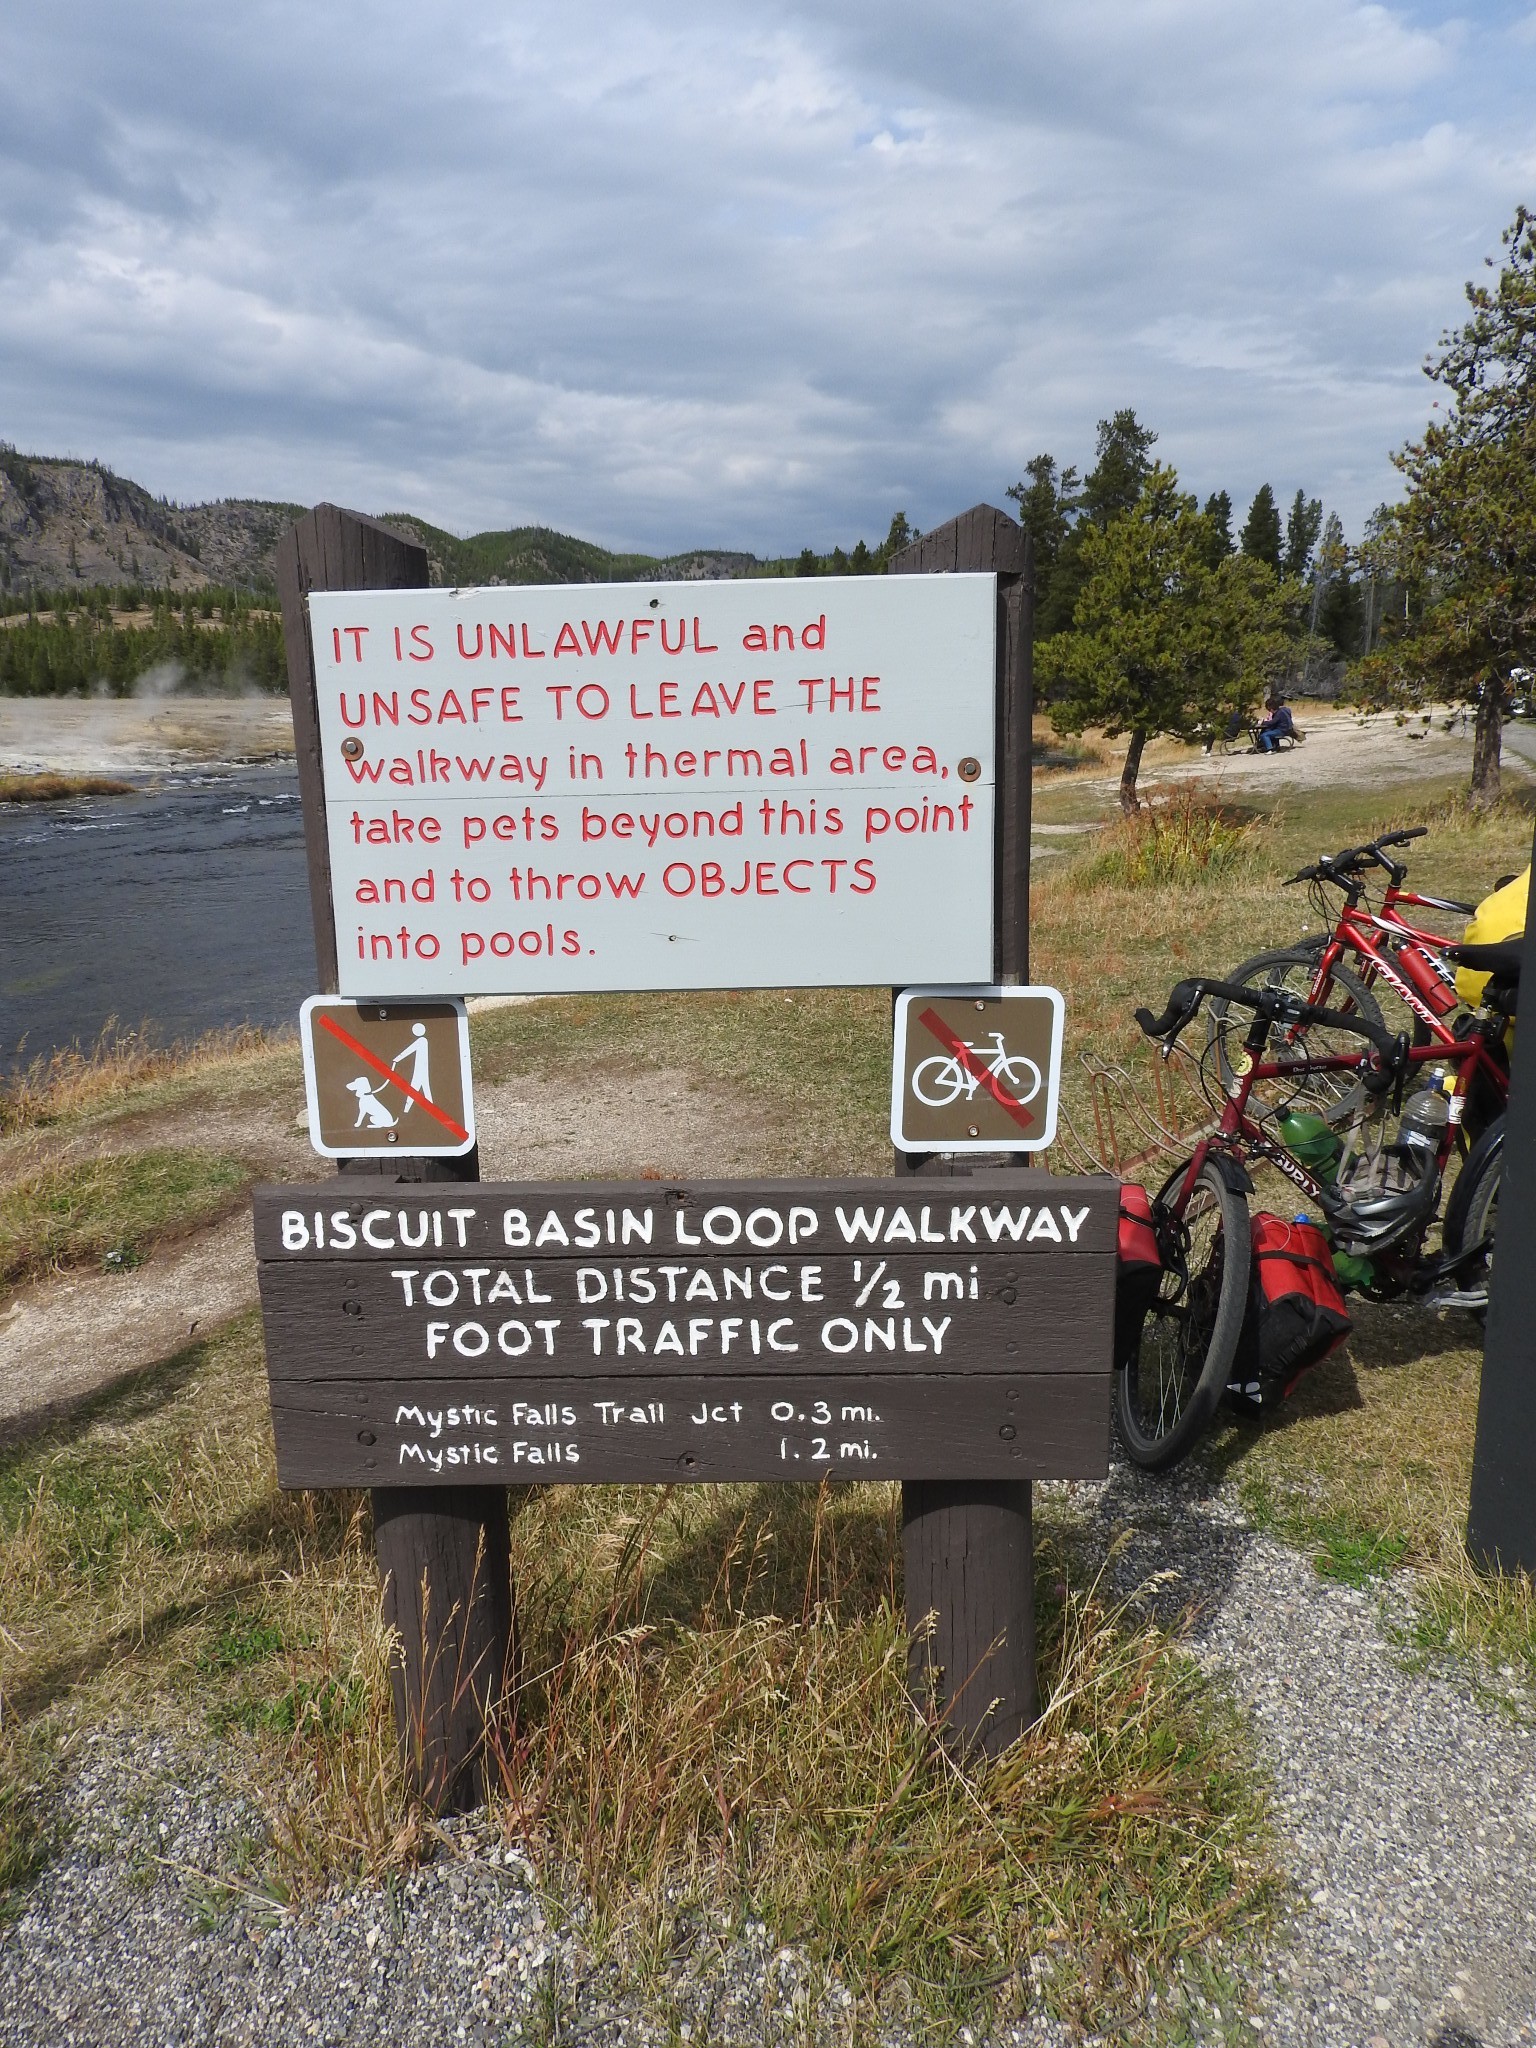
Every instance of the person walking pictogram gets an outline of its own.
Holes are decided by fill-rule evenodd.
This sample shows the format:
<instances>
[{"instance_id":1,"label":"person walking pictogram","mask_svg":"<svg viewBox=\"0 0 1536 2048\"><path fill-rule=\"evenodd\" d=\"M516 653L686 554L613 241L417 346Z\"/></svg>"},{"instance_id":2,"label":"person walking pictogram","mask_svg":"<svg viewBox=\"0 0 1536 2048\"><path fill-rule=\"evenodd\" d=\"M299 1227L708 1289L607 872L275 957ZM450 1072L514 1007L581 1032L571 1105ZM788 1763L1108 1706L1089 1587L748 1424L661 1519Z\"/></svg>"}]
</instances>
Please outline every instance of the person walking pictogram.
<instances>
[{"instance_id":1,"label":"person walking pictogram","mask_svg":"<svg viewBox=\"0 0 1536 2048\"><path fill-rule=\"evenodd\" d=\"M418 1021L412 1027L412 1038L390 1063L392 1068L400 1068L405 1061L410 1063L403 1076L407 1085L429 1101L433 1100L430 1081L430 1046L427 1039L425 1024ZM418 1105L407 1095L402 1111L402 1116Z\"/></svg>"}]
</instances>

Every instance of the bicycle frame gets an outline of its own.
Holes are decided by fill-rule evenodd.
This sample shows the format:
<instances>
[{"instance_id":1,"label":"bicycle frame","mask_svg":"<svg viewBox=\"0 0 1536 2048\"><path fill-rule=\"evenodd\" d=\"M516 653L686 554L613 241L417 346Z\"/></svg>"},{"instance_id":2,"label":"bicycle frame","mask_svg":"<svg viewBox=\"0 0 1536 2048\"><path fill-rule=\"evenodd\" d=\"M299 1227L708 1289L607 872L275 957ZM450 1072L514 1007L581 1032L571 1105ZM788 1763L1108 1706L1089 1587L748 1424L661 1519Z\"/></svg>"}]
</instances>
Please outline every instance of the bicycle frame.
<instances>
[{"instance_id":1,"label":"bicycle frame","mask_svg":"<svg viewBox=\"0 0 1536 2048\"><path fill-rule=\"evenodd\" d=\"M1378 978L1385 980L1437 1039L1448 1046L1457 1042L1453 1031L1392 962L1390 948L1393 943L1411 942L1421 948L1448 989L1454 990L1454 971L1439 959L1439 951L1449 942L1444 935L1409 923L1396 912L1396 900L1438 908L1435 900L1403 895L1373 911L1352 904L1342 907L1328 942L1320 956L1314 990L1326 990L1327 979L1347 952L1367 963L1361 977L1367 984Z\"/></svg>"},{"instance_id":2,"label":"bicycle frame","mask_svg":"<svg viewBox=\"0 0 1536 2048\"><path fill-rule=\"evenodd\" d=\"M1345 1053L1274 1060L1264 1059L1273 1027L1257 1014L1244 1039L1244 1071L1233 1075L1215 1128L1202 1134L1185 1166L1176 1172L1180 1183L1169 1204L1182 1219L1206 1159L1215 1150L1244 1167L1250 1159L1262 1159L1273 1166L1326 1217L1338 1212L1337 1191L1313 1175L1274 1137L1246 1113L1253 1088L1265 1081L1308 1075L1364 1072L1369 1058ZM1405 1074L1430 1063L1456 1067L1455 1085L1448 1097L1448 1118L1436 1153L1435 1172L1441 1182L1461 1127L1468 1089L1479 1069L1493 1069L1506 1081L1502 1069L1495 1069L1479 1032L1405 1049ZM1394 1245L1374 1256L1398 1282L1431 1285L1470 1255L1464 1251L1456 1260L1424 1262L1418 1246L1435 1211L1432 1207L1411 1246Z\"/></svg>"}]
</instances>

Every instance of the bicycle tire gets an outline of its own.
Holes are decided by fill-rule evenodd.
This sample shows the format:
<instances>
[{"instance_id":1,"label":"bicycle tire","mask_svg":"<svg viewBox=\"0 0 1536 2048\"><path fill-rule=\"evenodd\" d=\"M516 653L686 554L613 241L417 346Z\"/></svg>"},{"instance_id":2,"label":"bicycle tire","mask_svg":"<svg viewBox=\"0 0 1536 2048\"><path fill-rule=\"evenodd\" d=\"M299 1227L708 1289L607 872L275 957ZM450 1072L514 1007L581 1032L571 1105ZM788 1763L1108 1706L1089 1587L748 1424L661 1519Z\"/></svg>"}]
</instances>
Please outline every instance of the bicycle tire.
<instances>
[{"instance_id":1,"label":"bicycle tire","mask_svg":"<svg viewBox=\"0 0 1536 2048\"><path fill-rule=\"evenodd\" d=\"M1270 1122L1290 1110L1307 1110L1323 1116L1331 1125L1352 1123L1364 1105L1362 1083L1346 1074L1277 1077L1253 1088L1249 1098L1249 1113L1260 1123ZM1304 999L1309 998L1317 967L1316 955L1306 947L1270 949L1242 963L1224 978L1243 985L1284 987ZM1215 998L1207 1005L1207 1045L1224 1092L1229 1091L1237 1073L1228 1047L1241 1047L1252 1013ZM1381 1026L1382 1012L1372 992L1349 970L1337 965L1332 970L1323 1006L1337 1009L1342 1018L1355 1016ZM1366 1041L1351 1031L1309 1025L1300 1039L1304 1049L1320 1055L1335 1050L1355 1055L1366 1049Z\"/></svg>"},{"instance_id":2,"label":"bicycle tire","mask_svg":"<svg viewBox=\"0 0 1536 2048\"><path fill-rule=\"evenodd\" d=\"M911 1084L912 1092L918 1102L928 1108L944 1108L950 1106L964 1093L965 1083L964 1071L955 1058L935 1055L919 1063L913 1072ZM925 1094L918 1083L929 1067L939 1066L943 1078L953 1077L953 1084L949 1093L942 1098Z\"/></svg>"},{"instance_id":3,"label":"bicycle tire","mask_svg":"<svg viewBox=\"0 0 1536 2048\"><path fill-rule=\"evenodd\" d=\"M1251 1252L1247 1203L1227 1183L1214 1160L1206 1159L1183 1217L1175 1215L1168 1197L1187 1171L1187 1161L1165 1182L1153 1204L1153 1217L1165 1263L1158 1296L1143 1319L1136 1353L1116 1363L1115 1410L1122 1443L1132 1462L1149 1471L1165 1471L1184 1458L1213 1419L1227 1386L1246 1311Z\"/></svg>"},{"instance_id":4,"label":"bicycle tire","mask_svg":"<svg viewBox=\"0 0 1536 2048\"><path fill-rule=\"evenodd\" d=\"M1503 1159L1505 1120L1501 1115L1483 1133L1466 1158L1447 1203L1442 1228L1443 1251L1452 1256L1495 1232ZM1454 1284L1461 1293L1482 1293L1483 1305L1470 1311L1480 1316L1486 1315L1487 1292L1492 1265L1492 1249L1477 1262L1458 1274Z\"/></svg>"}]
</instances>

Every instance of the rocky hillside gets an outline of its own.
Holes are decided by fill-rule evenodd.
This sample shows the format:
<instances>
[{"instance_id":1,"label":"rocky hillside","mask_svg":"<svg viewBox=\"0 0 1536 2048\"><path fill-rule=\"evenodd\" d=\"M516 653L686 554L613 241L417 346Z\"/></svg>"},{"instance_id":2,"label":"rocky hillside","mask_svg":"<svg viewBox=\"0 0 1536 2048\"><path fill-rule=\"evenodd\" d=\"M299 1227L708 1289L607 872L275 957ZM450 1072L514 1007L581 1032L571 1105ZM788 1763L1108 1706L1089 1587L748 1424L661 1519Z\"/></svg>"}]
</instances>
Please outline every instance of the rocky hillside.
<instances>
[{"instance_id":1,"label":"rocky hillside","mask_svg":"<svg viewBox=\"0 0 1536 2048\"><path fill-rule=\"evenodd\" d=\"M181 508L98 464L27 457L0 443L0 588L53 587L137 582L157 586L194 586L207 582L254 587L273 581L273 547L282 529L304 508L237 499Z\"/></svg>"},{"instance_id":2,"label":"rocky hillside","mask_svg":"<svg viewBox=\"0 0 1536 2048\"><path fill-rule=\"evenodd\" d=\"M206 584L265 589L275 582L275 545L283 529L307 508L239 498L179 507L98 464L27 456L0 442L0 592L132 583L185 589ZM660 579L702 580L774 572L787 565L765 564L748 554L701 550L669 558L622 554L538 526L486 533L461 539L404 512L382 515L427 546L435 584L576 583Z\"/></svg>"}]
</instances>

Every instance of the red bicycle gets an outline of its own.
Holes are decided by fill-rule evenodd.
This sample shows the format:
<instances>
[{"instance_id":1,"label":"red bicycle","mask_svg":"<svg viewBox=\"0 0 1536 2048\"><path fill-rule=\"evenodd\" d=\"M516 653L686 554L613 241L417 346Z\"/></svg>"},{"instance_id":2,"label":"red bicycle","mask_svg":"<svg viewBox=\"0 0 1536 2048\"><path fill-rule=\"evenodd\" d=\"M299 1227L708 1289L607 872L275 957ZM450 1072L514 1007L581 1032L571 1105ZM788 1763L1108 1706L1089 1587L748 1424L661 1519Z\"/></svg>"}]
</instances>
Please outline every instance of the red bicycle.
<instances>
[{"instance_id":1,"label":"red bicycle","mask_svg":"<svg viewBox=\"0 0 1536 2048\"><path fill-rule=\"evenodd\" d=\"M1508 1054L1501 1035L1476 1032L1457 995L1451 939L1404 916L1405 907L1470 918L1473 905L1405 890L1406 867L1385 850L1426 835L1426 828L1416 826L1322 859L1289 878L1285 886L1307 882L1325 929L1289 947L1260 954L1234 968L1230 980L1245 985L1288 986L1314 1007L1345 1015L1357 1014L1410 1033L1416 1047L1434 1047L1459 1064L1468 1037L1475 1037L1480 1051L1457 1104L1459 1137L1470 1147L1505 1110L1508 1088ZM1350 1120L1360 1104L1357 1089L1321 1076L1306 1106L1336 1123ZM1224 1007L1213 1003L1208 1028L1223 1067L1227 1020ZM1366 901L1366 877L1373 868L1386 874L1387 886L1377 907ZM1278 1101L1260 1097L1259 1113L1277 1117L1298 1106L1294 1096ZM1340 890L1345 900L1336 915L1325 891ZM1383 994L1396 999L1389 1014L1383 1009Z\"/></svg>"},{"instance_id":2,"label":"red bicycle","mask_svg":"<svg viewBox=\"0 0 1536 2048\"><path fill-rule=\"evenodd\" d=\"M1451 1107L1477 1065L1486 1036L1501 1034L1513 1009L1519 948L1462 948L1464 964L1494 971L1477 1029L1448 1056L1439 1045L1415 1047L1371 1017L1319 1008L1284 987L1202 978L1177 983L1161 1016L1138 1009L1136 1021L1167 1057L1208 999L1248 1014L1240 1049L1228 1048L1229 1079L1221 1080L1212 1042L1201 1065L1202 1079L1219 1116L1152 1198L1151 1211L1162 1267L1157 1293L1116 1367L1116 1405L1121 1434L1133 1462L1162 1470L1182 1459L1213 1417L1227 1386L1249 1300L1251 1166L1271 1165L1316 1208L1328 1229L1340 1280L1375 1299L1404 1295L1475 1310L1485 1305L1502 1165L1502 1141L1467 1160L1456 1183L1457 1218L1448 1213L1439 1254L1425 1250L1454 1143ZM1251 1111L1257 1090L1287 1096L1328 1077L1360 1103L1353 1126L1304 1161L1286 1142L1272 1113ZM1455 1067L1450 1079L1429 1069L1436 1059Z\"/></svg>"}]
</instances>

